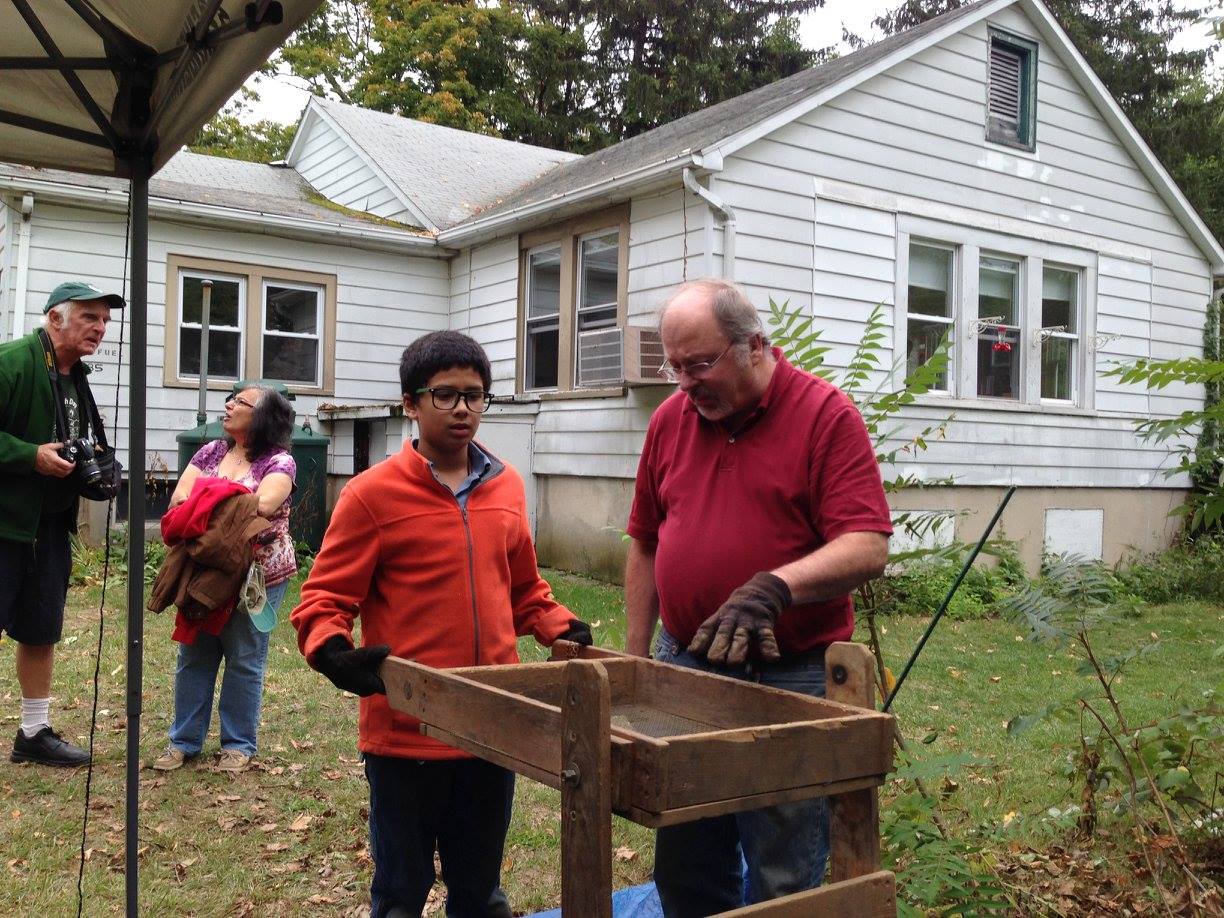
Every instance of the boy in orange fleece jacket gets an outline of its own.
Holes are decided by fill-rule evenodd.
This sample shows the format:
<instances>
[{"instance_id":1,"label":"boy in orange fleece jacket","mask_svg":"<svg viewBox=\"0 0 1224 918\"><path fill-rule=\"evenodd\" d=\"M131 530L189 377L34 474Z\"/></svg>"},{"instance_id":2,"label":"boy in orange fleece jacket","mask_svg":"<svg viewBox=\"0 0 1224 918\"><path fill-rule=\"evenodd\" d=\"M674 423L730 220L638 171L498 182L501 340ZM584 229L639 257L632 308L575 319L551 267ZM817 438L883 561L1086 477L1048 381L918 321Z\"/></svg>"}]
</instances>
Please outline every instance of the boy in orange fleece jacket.
<instances>
[{"instance_id":1,"label":"boy in orange fleece jacket","mask_svg":"<svg viewBox=\"0 0 1224 918\"><path fill-rule=\"evenodd\" d=\"M419 721L390 709L378 668L389 653L440 668L517 662L516 637L530 633L544 646L560 638L591 644L591 629L553 598L550 587L539 575L527 517L523 483L516 471L473 442L482 414L492 399L488 356L471 337L450 331L425 334L404 351L399 369L405 410L420 436L394 456L353 478L341 492L319 553L291 619L307 662L340 688L360 695L359 744L370 789L370 843L374 866L371 916L420 915L435 878L433 851L439 852L450 915L508 918L512 913L500 884L500 870L513 797L514 773L419 734ZM361 616L362 648L352 647L352 625Z\"/></svg>"}]
</instances>

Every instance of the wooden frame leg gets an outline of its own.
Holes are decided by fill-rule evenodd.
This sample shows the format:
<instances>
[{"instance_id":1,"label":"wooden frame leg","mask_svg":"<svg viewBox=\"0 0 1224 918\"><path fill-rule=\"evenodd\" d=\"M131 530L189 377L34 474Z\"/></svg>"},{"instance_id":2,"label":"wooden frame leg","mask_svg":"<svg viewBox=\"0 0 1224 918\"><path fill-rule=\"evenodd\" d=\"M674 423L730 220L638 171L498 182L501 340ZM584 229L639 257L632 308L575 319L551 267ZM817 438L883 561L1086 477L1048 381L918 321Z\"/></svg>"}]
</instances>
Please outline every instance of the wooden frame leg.
<instances>
[{"instance_id":1,"label":"wooden frame leg","mask_svg":"<svg viewBox=\"0 0 1224 918\"><path fill-rule=\"evenodd\" d=\"M597 661L574 660L565 664L561 746L562 754L561 791L562 819L562 913L565 918L612 918L611 786L610 690L606 668Z\"/></svg>"},{"instance_id":2,"label":"wooden frame leg","mask_svg":"<svg viewBox=\"0 0 1224 918\"><path fill-rule=\"evenodd\" d=\"M880 862L878 791L875 787L827 797L831 820L829 882L836 883L878 871ZM873 709L875 705L874 661L870 650L863 645L848 643L833 643L826 652L826 696L831 700Z\"/></svg>"}]
</instances>

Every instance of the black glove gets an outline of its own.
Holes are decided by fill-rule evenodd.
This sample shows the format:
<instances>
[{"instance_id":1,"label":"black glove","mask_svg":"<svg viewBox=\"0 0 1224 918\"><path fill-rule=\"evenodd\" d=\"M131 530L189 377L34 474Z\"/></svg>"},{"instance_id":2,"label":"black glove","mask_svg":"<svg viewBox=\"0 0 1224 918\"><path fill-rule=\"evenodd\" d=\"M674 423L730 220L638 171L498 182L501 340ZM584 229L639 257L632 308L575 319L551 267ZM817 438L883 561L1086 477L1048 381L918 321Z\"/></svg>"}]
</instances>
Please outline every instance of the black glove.
<instances>
[{"instance_id":1,"label":"black glove","mask_svg":"<svg viewBox=\"0 0 1224 918\"><path fill-rule=\"evenodd\" d=\"M564 640L587 646L593 645L593 638L590 626L581 620L573 619L568 630L562 634L558 636L557 640Z\"/></svg>"},{"instance_id":2,"label":"black glove","mask_svg":"<svg viewBox=\"0 0 1224 918\"><path fill-rule=\"evenodd\" d=\"M390 646L385 644L356 649L341 635L333 635L317 651L314 662L315 668L339 688L362 697L386 693L384 682L378 674L379 666L390 653Z\"/></svg>"},{"instance_id":3,"label":"black glove","mask_svg":"<svg viewBox=\"0 0 1224 918\"><path fill-rule=\"evenodd\" d=\"M792 603L791 593L785 582L770 572L760 572L732 593L719 609L702 624L688 647L689 652L705 658L715 665L738 666L745 663L751 642L755 641L760 657L767 661L777 661L781 656L773 628L780 613Z\"/></svg>"}]
</instances>

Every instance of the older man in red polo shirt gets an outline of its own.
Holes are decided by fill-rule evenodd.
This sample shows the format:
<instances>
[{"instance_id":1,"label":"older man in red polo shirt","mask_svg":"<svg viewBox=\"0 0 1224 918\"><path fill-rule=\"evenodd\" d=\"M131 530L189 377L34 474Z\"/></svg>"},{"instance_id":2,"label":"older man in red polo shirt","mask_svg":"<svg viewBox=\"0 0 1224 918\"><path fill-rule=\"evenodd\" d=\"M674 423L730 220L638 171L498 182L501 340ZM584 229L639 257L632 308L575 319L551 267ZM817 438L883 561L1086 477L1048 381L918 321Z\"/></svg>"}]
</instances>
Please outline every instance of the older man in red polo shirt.
<instances>
[{"instance_id":1,"label":"older man in red polo shirt","mask_svg":"<svg viewBox=\"0 0 1224 918\"><path fill-rule=\"evenodd\" d=\"M627 650L645 656L659 616L663 623L655 648L656 659L815 695L824 695L824 650L828 643L850 639L854 623L851 591L884 570L891 520L874 454L863 420L852 402L832 385L789 364L778 348L769 347L755 309L741 289L727 280L700 280L680 286L665 304L660 326L667 361L660 372L680 385L652 416L641 458L628 530L631 540L626 571ZM822 799L703 820L657 831L655 878L667 918L707 915L815 887L823 877L828 848L828 823Z\"/></svg>"}]
</instances>

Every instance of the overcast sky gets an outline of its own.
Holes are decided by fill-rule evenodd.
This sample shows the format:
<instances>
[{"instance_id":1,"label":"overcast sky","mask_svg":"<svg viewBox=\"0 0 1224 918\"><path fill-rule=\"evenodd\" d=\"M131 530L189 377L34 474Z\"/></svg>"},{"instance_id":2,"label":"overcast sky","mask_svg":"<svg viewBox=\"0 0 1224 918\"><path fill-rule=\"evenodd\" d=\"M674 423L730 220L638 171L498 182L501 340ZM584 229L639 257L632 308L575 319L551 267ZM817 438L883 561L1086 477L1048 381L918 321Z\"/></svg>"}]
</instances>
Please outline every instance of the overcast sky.
<instances>
[{"instance_id":1,"label":"overcast sky","mask_svg":"<svg viewBox=\"0 0 1224 918\"><path fill-rule=\"evenodd\" d=\"M897 5L897 0L826 0L824 7L802 18L800 32L805 47L816 49L841 44L842 25L855 33L869 38L873 37L869 23L881 12ZM307 94L292 76L283 75L272 79L256 77L247 84L259 93L260 98L249 117L255 120L266 119L289 123L296 122L306 101ZM1200 26L1187 30L1176 45L1204 45L1207 41L1207 26ZM1200 7L1206 4L1200 0L1178 0L1179 5L1185 7Z\"/></svg>"}]
</instances>

